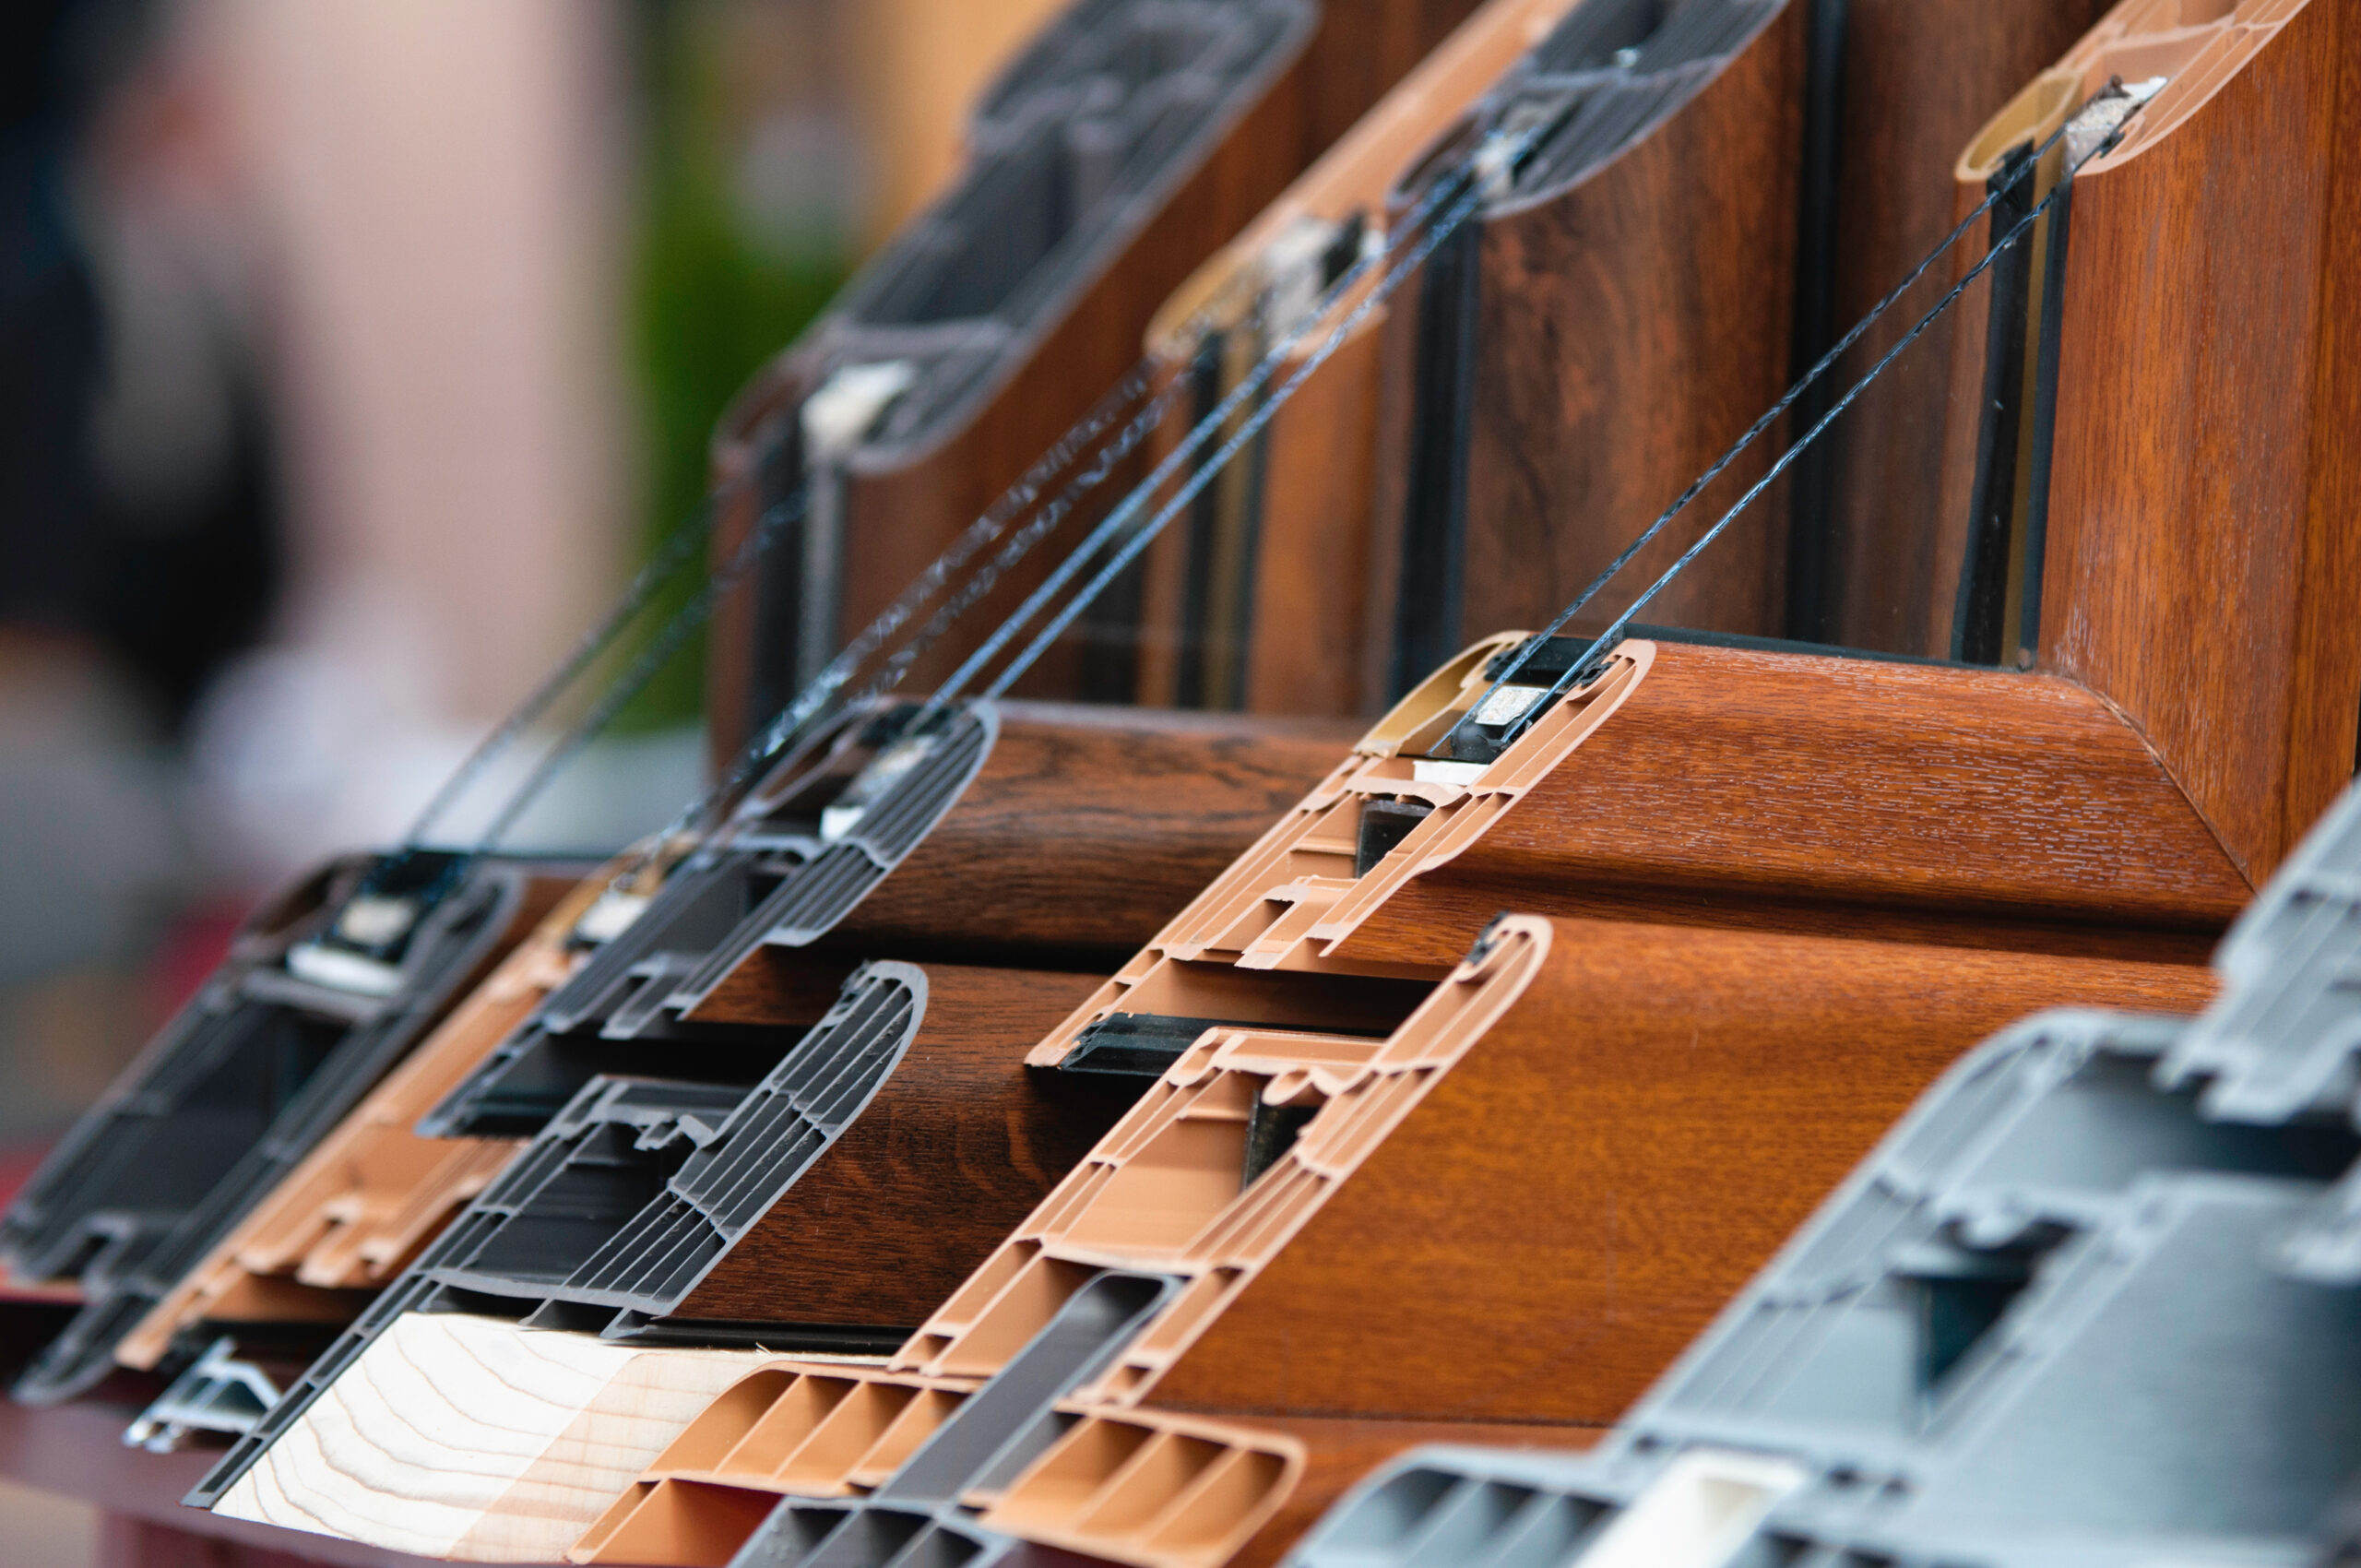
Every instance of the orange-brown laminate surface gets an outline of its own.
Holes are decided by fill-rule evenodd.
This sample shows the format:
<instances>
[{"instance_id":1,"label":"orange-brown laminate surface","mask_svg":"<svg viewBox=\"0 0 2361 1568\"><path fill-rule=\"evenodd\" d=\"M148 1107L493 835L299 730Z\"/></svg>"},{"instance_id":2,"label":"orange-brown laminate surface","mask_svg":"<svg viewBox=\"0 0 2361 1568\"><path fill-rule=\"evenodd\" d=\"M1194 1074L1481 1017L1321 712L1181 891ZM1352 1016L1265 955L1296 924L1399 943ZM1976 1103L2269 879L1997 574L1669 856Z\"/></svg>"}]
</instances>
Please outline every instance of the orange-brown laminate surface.
<instances>
[{"instance_id":1,"label":"orange-brown laminate surface","mask_svg":"<svg viewBox=\"0 0 2361 1568\"><path fill-rule=\"evenodd\" d=\"M1412 880L1338 946L1339 956L1452 962L1482 920L1501 908L1953 942L1968 945L2096 952L2199 962L2252 891L2140 738L2089 692L2055 677L1658 642L1653 666L1619 711L1465 851Z\"/></svg>"},{"instance_id":2,"label":"orange-brown laminate surface","mask_svg":"<svg viewBox=\"0 0 2361 1568\"><path fill-rule=\"evenodd\" d=\"M2190 1012L2213 994L2211 972L2192 968L1596 922L1556 921L1547 958L1525 992L1145 1392L1153 1404L1185 1411L1599 1422L1614 1420L1944 1067L1989 1031L2040 1006L2072 1003Z\"/></svg>"},{"instance_id":3,"label":"orange-brown laminate surface","mask_svg":"<svg viewBox=\"0 0 2361 1568\"><path fill-rule=\"evenodd\" d=\"M1047 948L1122 955L1141 944L1323 777L1356 737L1354 725L1015 702L1003 706L1001 731L979 774L929 836L832 932L830 945L867 956L955 947L962 955Z\"/></svg>"},{"instance_id":4,"label":"orange-brown laminate surface","mask_svg":"<svg viewBox=\"0 0 2361 1568\"><path fill-rule=\"evenodd\" d=\"M1492 203L1484 216L1465 503L1462 634L1470 638L1512 625L1547 624L1781 393L1787 376L1803 65L1803 6L1792 3L1683 108L1603 169L1560 192ZM1760 515L1724 538L1650 608L1651 622L1777 636L1786 553L1784 518ZM1668 535L1640 553L1629 569L1634 588L1664 571L1686 541ZM1743 460L1703 498L1728 503L1768 458Z\"/></svg>"},{"instance_id":5,"label":"orange-brown laminate surface","mask_svg":"<svg viewBox=\"0 0 2361 1568\"><path fill-rule=\"evenodd\" d=\"M2122 150L2089 164L2073 182L2043 606L2043 661L2099 692L2141 730L2250 879L2262 881L2353 773L2361 689L2361 13L2347 0L2311 0L2165 135L2130 137Z\"/></svg>"},{"instance_id":6,"label":"orange-brown laminate surface","mask_svg":"<svg viewBox=\"0 0 2361 1568\"><path fill-rule=\"evenodd\" d=\"M1127 1108L1136 1083L1118 1079L1113 1087L1026 1072L1026 1050L1091 992L1096 977L1041 970L1011 970L929 964L924 1019L900 1064L841 1136L685 1298L672 1315L684 1318L888 1326L917 1324L927 1317Z\"/></svg>"}]
</instances>

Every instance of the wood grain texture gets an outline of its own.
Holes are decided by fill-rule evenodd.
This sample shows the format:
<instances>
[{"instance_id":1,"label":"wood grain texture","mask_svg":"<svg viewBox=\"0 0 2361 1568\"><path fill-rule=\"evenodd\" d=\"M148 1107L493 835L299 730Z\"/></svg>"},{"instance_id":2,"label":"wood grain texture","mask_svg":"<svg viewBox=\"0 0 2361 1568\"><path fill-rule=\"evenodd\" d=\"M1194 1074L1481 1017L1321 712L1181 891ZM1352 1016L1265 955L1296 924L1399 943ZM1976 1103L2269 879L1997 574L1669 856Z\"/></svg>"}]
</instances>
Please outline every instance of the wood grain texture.
<instances>
[{"instance_id":1,"label":"wood grain texture","mask_svg":"<svg viewBox=\"0 0 2361 1568\"><path fill-rule=\"evenodd\" d=\"M835 930L830 945L868 958L938 952L986 958L1047 950L1079 956L1121 956L1143 942L1323 776L1355 736L1351 725L1013 702L1003 706L1002 731L979 775L923 842Z\"/></svg>"},{"instance_id":2,"label":"wood grain texture","mask_svg":"<svg viewBox=\"0 0 2361 1568\"><path fill-rule=\"evenodd\" d=\"M1961 149L1992 113L2102 17L2107 0L1847 0L1838 126L1831 328L1839 335L1866 315L1954 225L1952 170ZM1925 647L1927 600L1911 589L1934 579L1934 531L1951 344L1983 341L1962 309L1935 324L1829 432L1827 640L1850 646L1914 652ZM1880 359L1936 297L1911 294L1916 309L1898 310L1871 328L1836 368L1835 386L1847 385Z\"/></svg>"},{"instance_id":3,"label":"wood grain texture","mask_svg":"<svg viewBox=\"0 0 2361 1568\"><path fill-rule=\"evenodd\" d=\"M1120 1082L1112 1088L1027 1072L1023 1062L1029 1047L1089 994L1097 980L1087 975L928 965L926 1015L903 1060L860 1116L680 1303L675 1318L896 1327L920 1324L1091 1146L1128 1105L1136 1086Z\"/></svg>"},{"instance_id":4,"label":"wood grain texture","mask_svg":"<svg viewBox=\"0 0 2361 1568\"><path fill-rule=\"evenodd\" d=\"M758 1352L630 1348L575 1335L455 1314L409 1313L397 1319L215 1506L218 1514L429 1556L482 1562L555 1562L583 1527L712 1396L767 1359Z\"/></svg>"},{"instance_id":5,"label":"wood grain texture","mask_svg":"<svg viewBox=\"0 0 2361 1568\"><path fill-rule=\"evenodd\" d=\"M1801 117L1803 6L1790 5L1673 116L1605 167L1567 187L1494 202L1484 212L1465 520L1462 636L1546 623L1571 600L1774 399L1786 382ZM1726 536L1650 609L1650 621L1755 634L1779 631L1786 550L1785 517L1762 516ZM1654 579L1687 541L1667 535L1634 560L1635 584ZM1737 465L1699 504L1726 503L1766 465L1767 456Z\"/></svg>"},{"instance_id":6,"label":"wood grain texture","mask_svg":"<svg viewBox=\"0 0 2361 1568\"><path fill-rule=\"evenodd\" d=\"M2195 65L2142 114L2143 128L2074 181L2042 618L2044 662L2098 692L2140 729L2250 879L2264 879L2353 773L2361 678L2361 464L2352 447L2361 419L2361 15L2343 0L2255 7L2286 17L2275 32L2257 31L2210 71Z\"/></svg>"},{"instance_id":7,"label":"wood grain texture","mask_svg":"<svg viewBox=\"0 0 2361 1568\"><path fill-rule=\"evenodd\" d=\"M2069 681L2035 675L1748 650L1662 641L1632 696L1586 742L1457 856L1420 873L1334 949L1339 958L1449 963L1498 909L1856 934L2199 962L2252 891L2146 746L2104 704Z\"/></svg>"},{"instance_id":8,"label":"wood grain texture","mask_svg":"<svg viewBox=\"0 0 2361 1568\"><path fill-rule=\"evenodd\" d=\"M1247 621L1249 630L1241 707L1251 712L1347 714L1365 709L1360 648L1370 636L1370 517L1377 465L1376 403L1387 306L1364 318L1324 365L1273 417L1249 463L1248 486L1259 480ZM1161 307L1148 335L1148 349L1169 376L1185 374L1202 341L1187 329L1202 309L1240 310L1265 287L1266 253L1306 219L1338 224L1358 216L1382 227L1388 191L1406 168L1566 13L1572 0L1490 0L1451 34L1237 237L1189 278ZM1141 701L1176 701L1182 580L1190 568L1187 529L1175 526L1151 547L1144 599ZM1301 338L1304 351L1318 344L1365 289ZM1282 381L1302 362L1291 355Z\"/></svg>"},{"instance_id":9,"label":"wood grain texture","mask_svg":"<svg viewBox=\"0 0 2361 1568\"><path fill-rule=\"evenodd\" d=\"M2214 980L2204 969L1757 933L1715 932L1625 923L1554 921L1547 960L1516 1000L1145 1393L1148 1405L1199 1413L1390 1416L1489 1420L1613 1421L1939 1073L1991 1029L2040 1006L2073 1003L2191 1011L2210 998Z\"/></svg>"}]
</instances>

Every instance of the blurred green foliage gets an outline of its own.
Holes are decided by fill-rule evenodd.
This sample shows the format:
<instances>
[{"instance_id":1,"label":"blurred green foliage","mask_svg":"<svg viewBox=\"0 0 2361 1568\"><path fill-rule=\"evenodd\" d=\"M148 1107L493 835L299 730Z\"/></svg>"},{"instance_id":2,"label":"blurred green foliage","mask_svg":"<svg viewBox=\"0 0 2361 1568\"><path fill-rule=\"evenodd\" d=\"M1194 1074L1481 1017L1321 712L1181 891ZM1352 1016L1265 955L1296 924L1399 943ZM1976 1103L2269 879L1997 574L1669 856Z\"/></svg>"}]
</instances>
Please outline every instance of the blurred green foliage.
<instances>
[{"instance_id":1,"label":"blurred green foliage","mask_svg":"<svg viewBox=\"0 0 2361 1568\"><path fill-rule=\"evenodd\" d=\"M758 367L794 339L826 303L847 273L843 240L819 232L787 244L755 232L734 204L730 172L746 127L734 124L722 92L718 56L725 38L700 0L643 0L634 9L644 110L640 189L630 296L630 350L644 457L644 503L635 564L694 510L705 492L711 432L730 400ZM703 636L656 676L619 719L618 729L643 730L691 722L702 713ZM687 600L696 584L676 583L664 602L667 609Z\"/></svg>"}]
</instances>

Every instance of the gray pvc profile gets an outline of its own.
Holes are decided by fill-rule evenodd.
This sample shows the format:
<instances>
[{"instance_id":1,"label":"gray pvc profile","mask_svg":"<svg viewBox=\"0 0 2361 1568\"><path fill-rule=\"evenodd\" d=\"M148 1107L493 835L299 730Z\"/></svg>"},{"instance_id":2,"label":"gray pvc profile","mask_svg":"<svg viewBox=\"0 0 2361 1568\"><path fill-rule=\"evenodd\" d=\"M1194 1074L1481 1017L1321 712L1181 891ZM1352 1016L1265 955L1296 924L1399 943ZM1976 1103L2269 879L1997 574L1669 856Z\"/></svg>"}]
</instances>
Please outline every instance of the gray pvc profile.
<instances>
[{"instance_id":1,"label":"gray pvc profile","mask_svg":"<svg viewBox=\"0 0 2361 1568\"><path fill-rule=\"evenodd\" d=\"M1061 1399L1104 1370L1179 1288L1179 1281L1164 1276L1108 1270L1085 1284L1004 1368L973 1394L871 1496L839 1502L785 1498L732 1560L732 1568L986 1568L1016 1551L1021 1542L979 1526L961 1500L972 1490L1003 1488L1051 1444L1063 1428L1054 1408Z\"/></svg>"},{"instance_id":2,"label":"gray pvc profile","mask_svg":"<svg viewBox=\"0 0 2361 1568\"><path fill-rule=\"evenodd\" d=\"M115 1344L416 1044L512 923L532 872L518 860L421 851L403 857L362 857L332 866L261 914L239 937L227 962L53 1150L0 1221L0 1250L21 1277L77 1279L85 1302L62 1333L30 1360L10 1391L21 1403L51 1404L89 1390L111 1372ZM293 972L294 954L325 942L340 910L388 866L432 869L433 888L390 961L370 965L382 980L374 992L342 988Z\"/></svg>"},{"instance_id":3,"label":"gray pvc profile","mask_svg":"<svg viewBox=\"0 0 2361 1568\"><path fill-rule=\"evenodd\" d=\"M682 1019L756 948L803 947L820 940L892 872L952 808L983 766L1000 731L997 709L977 703L953 711L940 729L918 743L898 732L908 711L855 715L817 748L789 757L750 793L727 826L671 873L647 909L583 967L418 1124L423 1136L516 1135L535 1133L597 1076L646 1074L652 1041L679 1041L662 1059L667 1074L713 1083L743 1085L777 1059L761 1042L777 1032L733 1026L688 1026ZM825 815L896 743L922 745L917 762L897 771L848 827L828 835Z\"/></svg>"}]
</instances>

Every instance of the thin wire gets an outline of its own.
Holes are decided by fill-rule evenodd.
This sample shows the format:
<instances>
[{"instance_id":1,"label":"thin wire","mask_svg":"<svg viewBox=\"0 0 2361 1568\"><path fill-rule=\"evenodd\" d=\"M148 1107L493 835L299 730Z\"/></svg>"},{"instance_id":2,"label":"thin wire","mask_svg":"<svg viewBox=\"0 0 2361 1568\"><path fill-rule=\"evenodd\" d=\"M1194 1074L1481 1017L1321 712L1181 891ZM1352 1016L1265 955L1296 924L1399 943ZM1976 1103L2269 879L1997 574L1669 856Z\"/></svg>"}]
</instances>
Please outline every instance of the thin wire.
<instances>
[{"instance_id":1,"label":"thin wire","mask_svg":"<svg viewBox=\"0 0 2361 1568\"><path fill-rule=\"evenodd\" d=\"M610 686L596 705L545 754L541 761L480 835L472 853L491 850L569 761L611 722L708 618L718 601L766 552L780 531L805 514L808 493L800 489L765 511L729 563L708 575L690 600L681 607Z\"/></svg>"},{"instance_id":2,"label":"thin wire","mask_svg":"<svg viewBox=\"0 0 2361 1568\"><path fill-rule=\"evenodd\" d=\"M496 727L482 739L423 808L402 839L404 849L421 846L431 825L456 802L492 763L556 701L645 608L702 544L720 506L722 491L706 494L686 518L671 531L600 621L582 636L573 651Z\"/></svg>"},{"instance_id":3,"label":"thin wire","mask_svg":"<svg viewBox=\"0 0 2361 1568\"><path fill-rule=\"evenodd\" d=\"M1138 557L1177 514L1201 493L1335 351L1367 315L1386 301L1487 198L1482 184L1472 183L1461 200L1430 230L1407 259L1386 273L1278 389L1252 410L1237 430L1181 486L1153 518L1132 535L1086 585L1062 609L985 690L987 700L1003 695L1112 581Z\"/></svg>"},{"instance_id":4,"label":"thin wire","mask_svg":"<svg viewBox=\"0 0 2361 1568\"><path fill-rule=\"evenodd\" d=\"M1700 474L1648 528L1625 547L1590 584L1538 634L1527 642L1480 696L1429 750L1430 757L1440 754L1501 685L1507 684L1641 551L1759 438L1940 259L1951 250L2016 182L2012 179L1991 191L1865 315L1784 393L1715 462ZM1774 478L1894 356L1890 351L1802 438L1790 446L1772 473ZM2014 229L1901 342L1911 342L2015 236ZM2070 117L2039 145L2016 179L2026 178L2072 125ZM1588 661L1581 660L1548 689L1553 696L1563 694ZM1705 537L1710 540L1729 518L1726 515ZM1507 733L1519 734L1529 719L1515 724ZM1536 701L1526 712L1536 717L1544 705ZM1757 485L1738 505L1742 507L1762 486ZM1632 611L1664 585L1660 580ZM1617 625L1628 624L1632 612L1628 611Z\"/></svg>"},{"instance_id":5,"label":"thin wire","mask_svg":"<svg viewBox=\"0 0 2361 1568\"><path fill-rule=\"evenodd\" d=\"M2012 244L2016 244L2068 187L2081 165L2110 149L2120 137L2119 129L2070 168L2047 195L1991 245L1984 255L1794 444L1658 578L1625 609L1574 662L1503 733L1504 743L1522 734L1551 700L1563 695L1598 666L1644 606L1692 561L1814 441ZM1513 662L1428 752L1430 757L1450 741L1499 686L1504 683L1596 594L1600 583L1596 583L1525 647ZM2051 145L2073 125L2071 118L2038 148L2018 178L2032 172ZM1904 280L1904 289L1959 237L1957 230ZM2016 182L2011 179L1996 189L1976 210L1979 214ZM1846 343L1855 340L1874 315L1847 335ZM1729 462L1727 456L1704 476L1709 479Z\"/></svg>"},{"instance_id":6,"label":"thin wire","mask_svg":"<svg viewBox=\"0 0 2361 1568\"><path fill-rule=\"evenodd\" d=\"M920 720L948 705L1087 566L1090 557L1119 537L1157 493L1218 434L1241 407L1260 396L1294 349L1370 270L1395 255L1460 186L1476 178L1479 160L1496 145L1490 141L1438 182L1381 246L1360 256L1331 285L1318 303L1183 439L1106 519L1102 520L928 700ZM1052 636L1065 628L1137 552L1133 550L1109 572L1102 572L1057 619ZM1191 481L1200 490L1237 448L1233 439ZM1019 675L1047 644L1039 637L1020 655ZM1535 127L1508 154L1511 160L1536 140L1543 127ZM1396 267L1380 284L1389 295L1409 267ZM1003 673L986 694L1000 695L1015 675ZM1259 430L1279 405L1273 401L1253 428ZM1153 526L1159 529L1171 511L1169 506ZM1288 396L1303 378L1299 374L1288 383ZM1367 311L1358 308L1352 318L1357 322Z\"/></svg>"},{"instance_id":7,"label":"thin wire","mask_svg":"<svg viewBox=\"0 0 2361 1568\"><path fill-rule=\"evenodd\" d=\"M774 756L852 680L859 668L953 578L953 575L1004 533L1014 518L1040 495L1043 487L1076 460L1152 384L1156 366L1145 359L1104 396L896 600L815 676L741 753L729 775L686 814L682 824L702 814L712 800L732 793L751 774ZM1112 466L1102 461L1062 493L1070 510L1078 490L1102 481ZM949 621L940 609L928 624L937 636ZM1145 431L1133 437L1128 425L1117 442L1145 440ZM953 598L962 611L981 594ZM1045 533L1036 518L1026 545Z\"/></svg>"}]
</instances>

